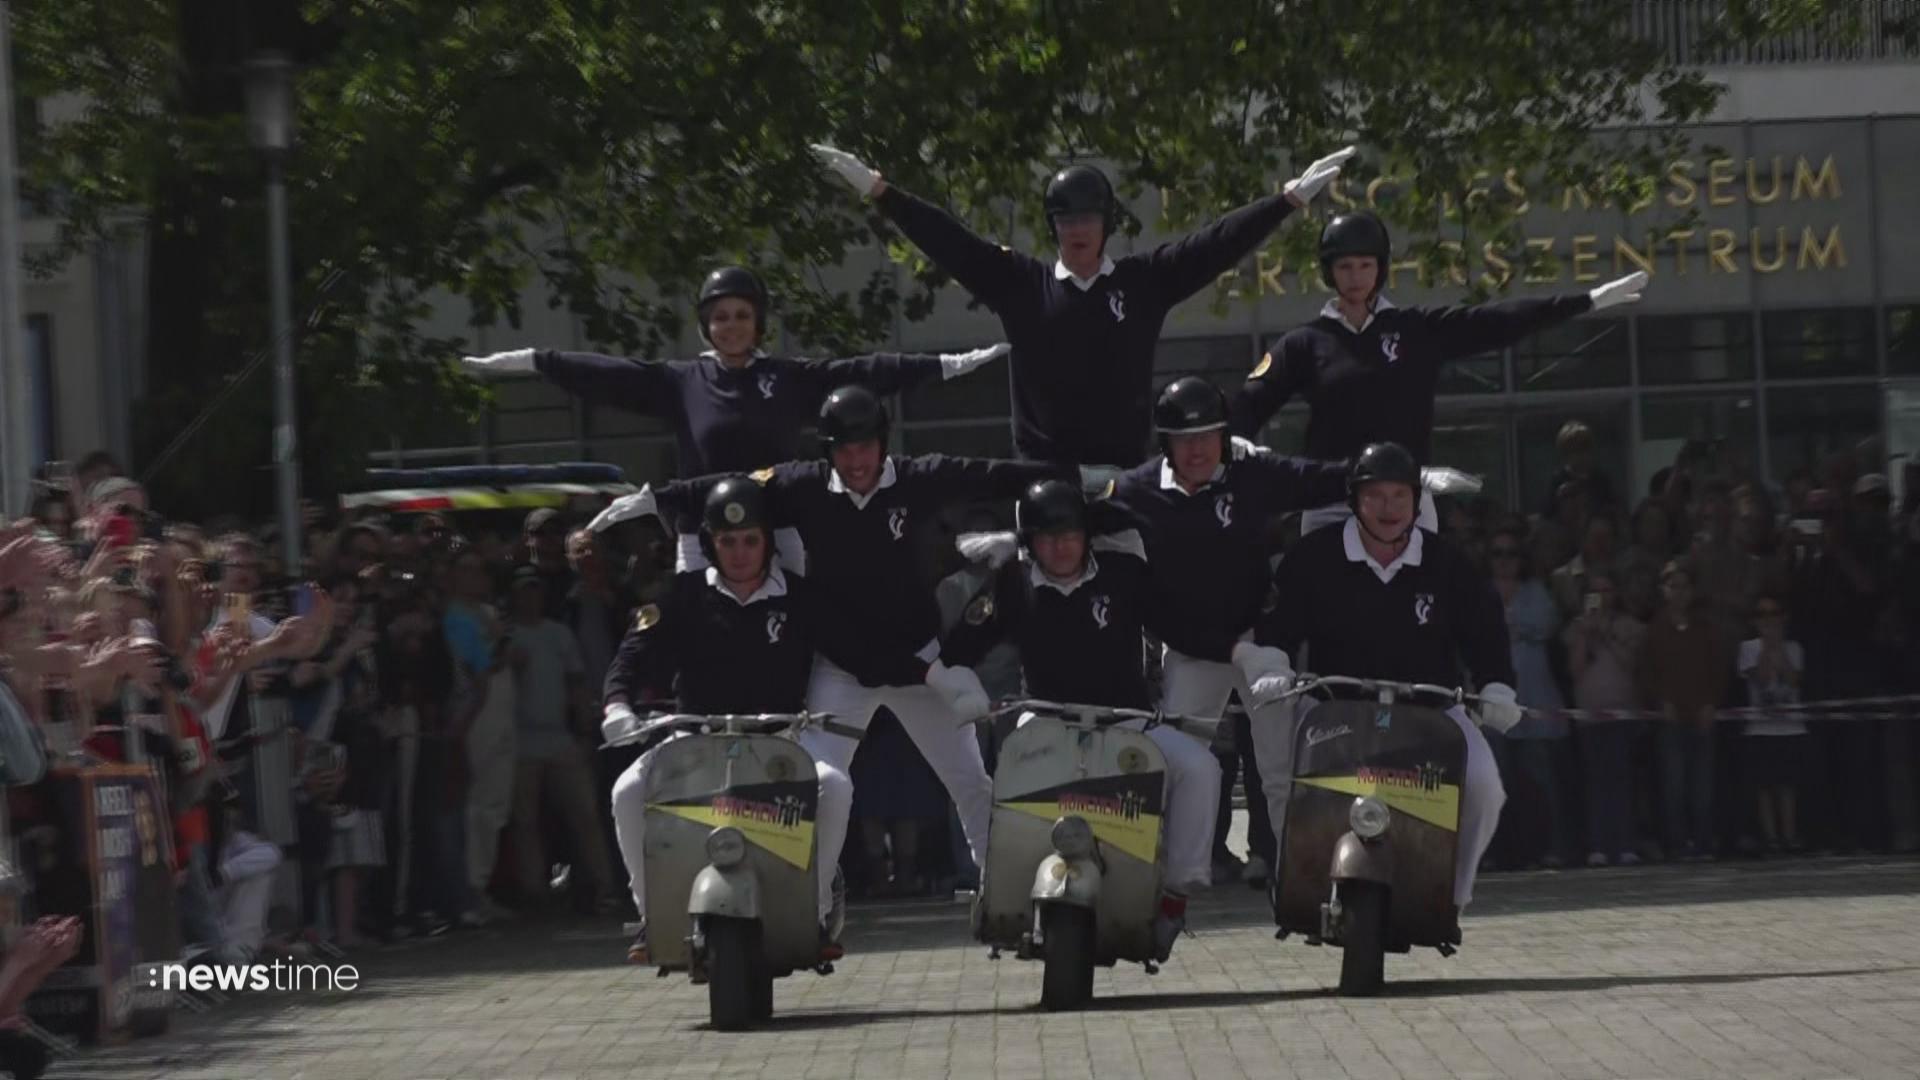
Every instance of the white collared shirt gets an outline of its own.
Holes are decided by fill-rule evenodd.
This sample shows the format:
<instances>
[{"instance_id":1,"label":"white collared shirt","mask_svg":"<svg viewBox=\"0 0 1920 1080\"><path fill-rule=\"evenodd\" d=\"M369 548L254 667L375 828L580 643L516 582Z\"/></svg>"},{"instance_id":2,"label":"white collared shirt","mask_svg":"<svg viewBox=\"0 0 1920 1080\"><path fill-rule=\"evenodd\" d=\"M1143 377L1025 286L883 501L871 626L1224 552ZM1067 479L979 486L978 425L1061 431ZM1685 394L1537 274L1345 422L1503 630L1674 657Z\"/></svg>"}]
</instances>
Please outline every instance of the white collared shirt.
<instances>
[{"instance_id":1,"label":"white collared shirt","mask_svg":"<svg viewBox=\"0 0 1920 1080\"><path fill-rule=\"evenodd\" d=\"M763 349L755 348L750 355L748 362L745 366L749 367L770 356ZM725 362L716 349L709 348L698 354L703 358L712 359L725 365Z\"/></svg>"},{"instance_id":2,"label":"white collared shirt","mask_svg":"<svg viewBox=\"0 0 1920 1080\"><path fill-rule=\"evenodd\" d=\"M1047 575L1038 562L1034 560L1023 550L1020 557L1029 563L1029 577L1035 588L1046 587L1053 588L1064 596L1069 595L1079 587L1093 579L1098 571L1097 560L1091 550L1087 552L1083 568L1080 573L1073 578L1065 581L1058 581Z\"/></svg>"},{"instance_id":3,"label":"white collared shirt","mask_svg":"<svg viewBox=\"0 0 1920 1080\"><path fill-rule=\"evenodd\" d=\"M879 491L891 486L896 482L897 476L894 461L890 455L884 459L880 477L874 488L865 494L856 493L845 485L837 470L831 469L827 485L828 491L847 495L857 508L862 510Z\"/></svg>"},{"instance_id":4,"label":"white collared shirt","mask_svg":"<svg viewBox=\"0 0 1920 1080\"><path fill-rule=\"evenodd\" d=\"M1377 295L1370 304L1368 316L1359 327L1354 327L1343 314L1337 300L1329 300L1321 311L1321 316L1335 320L1352 332L1357 334L1365 331L1375 319L1378 313L1394 309L1395 305L1384 295Z\"/></svg>"},{"instance_id":5,"label":"white collared shirt","mask_svg":"<svg viewBox=\"0 0 1920 1080\"><path fill-rule=\"evenodd\" d=\"M1160 475L1160 489L1165 490L1176 490L1186 494L1186 489L1180 484L1177 474L1163 454ZM1195 490L1196 494L1200 491L1223 480L1225 472L1225 465L1223 461L1214 471L1207 481Z\"/></svg>"},{"instance_id":6,"label":"white collared shirt","mask_svg":"<svg viewBox=\"0 0 1920 1080\"><path fill-rule=\"evenodd\" d=\"M1382 583L1389 583L1402 567L1421 565L1424 542L1422 531L1416 527L1412 528L1406 546L1391 563L1383 565L1374 560L1366 550L1360 534L1357 517L1350 517L1343 528L1343 540L1346 557L1352 562L1365 562Z\"/></svg>"},{"instance_id":7,"label":"white collared shirt","mask_svg":"<svg viewBox=\"0 0 1920 1080\"><path fill-rule=\"evenodd\" d=\"M769 565L764 582L751 594L742 600L726 583L717 567L711 565L704 571L707 583L742 606L748 606L758 601L775 598L786 595L788 590L784 574L777 563Z\"/></svg>"},{"instance_id":8,"label":"white collared shirt","mask_svg":"<svg viewBox=\"0 0 1920 1080\"><path fill-rule=\"evenodd\" d=\"M1115 264L1110 258L1103 255L1100 267L1092 277L1082 278L1072 273L1062 259L1057 261L1053 272L1057 280L1071 281L1084 292L1090 290L1099 279L1114 272Z\"/></svg>"}]
</instances>

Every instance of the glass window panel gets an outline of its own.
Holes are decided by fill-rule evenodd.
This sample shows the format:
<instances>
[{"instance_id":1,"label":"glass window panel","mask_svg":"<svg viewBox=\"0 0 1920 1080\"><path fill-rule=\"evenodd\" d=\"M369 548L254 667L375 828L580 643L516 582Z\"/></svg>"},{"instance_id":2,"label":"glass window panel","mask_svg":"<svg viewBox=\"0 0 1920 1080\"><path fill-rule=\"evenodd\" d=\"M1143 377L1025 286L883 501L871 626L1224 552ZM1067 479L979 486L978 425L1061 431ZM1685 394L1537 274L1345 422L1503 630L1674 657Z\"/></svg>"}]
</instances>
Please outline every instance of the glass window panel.
<instances>
[{"instance_id":1,"label":"glass window panel","mask_svg":"<svg viewBox=\"0 0 1920 1080\"><path fill-rule=\"evenodd\" d=\"M585 429L589 438L668 434L672 433L672 425L666 420L621 408L588 404L585 409Z\"/></svg>"},{"instance_id":2,"label":"glass window panel","mask_svg":"<svg viewBox=\"0 0 1920 1080\"><path fill-rule=\"evenodd\" d=\"M1852 452L1860 441L1881 432L1883 411L1880 387L1873 385L1796 387L1789 391L1774 389L1767 394L1767 437L1771 475L1778 481L1801 467L1822 476L1827 456L1837 451Z\"/></svg>"},{"instance_id":3,"label":"glass window panel","mask_svg":"<svg viewBox=\"0 0 1920 1080\"><path fill-rule=\"evenodd\" d=\"M1752 379L1753 373L1753 338L1751 316L1744 313L1700 316L1655 316L1638 320L1639 378L1642 385L1665 385Z\"/></svg>"},{"instance_id":4,"label":"glass window panel","mask_svg":"<svg viewBox=\"0 0 1920 1080\"><path fill-rule=\"evenodd\" d=\"M1752 394L1721 395L1661 395L1641 400L1641 439L1634 457L1634 482L1628 498L1635 503L1649 492L1652 479L1659 471L1673 465L1681 449L1692 440L1706 445L1711 451L1707 472L1724 475L1730 479L1744 479L1751 471L1758 445L1758 423Z\"/></svg>"},{"instance_id":5,"label":"glass window panel","mask_svg":"<svg viewBox=\"0 0 1920 1080\"><path fill-rule=\"evenodd\" d=\"M1505 389L1505 362L1502 353L1495 353L1458 360L1441 366L1436 383L1436 394L1441 395L1465 395L1499 393Z\"/></svg>"},{"instance_id":6,"label":"glass window panel","mask_svg":"<svg viewBox=\"0 0 1920 1080\"><path fill-rule=\"evenodd\" d=\"M1577 420L1584 423L1594 436L1594 470L1610 482L1617 499L1626 505L1616 508L1623 512L1630 510L1635 499L1629 490L1631 449L1629 402L1623 401L1541 407L1523 411L1515 418L1517 451L1519 459L1520 509L1527 513L1543 512L1551 493L1552 482L1562 467L1557 441L1564 425Z\"/></svg>"},{"instance_id":7,"label":"glass window panel","mask_svg":"<svg viewBox=\"0 0 1920 1080\"><path fill-rule=\"evenodd\" d=\"M598 440L589 447L588 460L604 462L621 468L630 482L637 484L662 482L674 478L677 454L673 441L661 439Z\"/></svg>"},{"instance_id":8,"label":"glass window panel","mask_svg":"<svg viewBox=\"0 0 1920 1080\"><path fill-rule=\"evenodd\" d=\"M1910 306L1891 309L1888 313L1888 370L1893 373L1920 374L1920 306Z\"/></svg>"},{"instance_id":9,"label":"glass window panel","mask_svg":"<svg viewBox=\"0 0 1920 1080\"><path fill-rule=\"evenodd\" d=\"M1762 343L1766 376L1773 379L1870 375L1874 373L1875 326L1873 310L1865 308L1765 312L1762 316Z\"/></svg>"},{"instance_id":10,"label":"glass window panel","mask_svg":"<svg viewBox=\"0 0 1920 1080\"><path fill-rule=\"evenodd\" d=\"M1485 485L1479 497L1507 506L1513 506L1508 481L1507 450L1507 424L1504 417L1496 413L1442 410L1434 423L1432 464L1456 469L1481 477Z\"/></svg>"},{"instance_id":11,"label":"glass window panel","mask_svg":"<svg viewBox=\"0 0 1920 1080\"><path fill-rule=\"evenodd\" d=\"M1515 391L1578 389L1627 386L1630 382L1629 341L1628 325L1625 319L1579 318L1550 328L1521 342L1514 350Z\"/></svg>"},{"instance_id":12,"label":"glass window panel","mask_svg":"<svg viewBox=\"0 0 1920 1080\"><path fill-rule=\"evenodd\" d=\"M490 418L494 443L499 444L558 441L576 438L573 398L564 391L540 379L516 379L495 385L495 408Z\"/></svg>"},{"instance_id":13,"label":"glass window panel","mask_svg":"<svg viewBox=\"0 0 1920 1080\"><path fill-rule=\"evenodd\" d=\"M1163 339L1157 344L1155 360L1156 373L1168 379L1188 374L1226 373L1232 375L1237 386L1258 362L1255 340L1250 334L1216 337Z\"/></svg>"},{"instance_id":14,"label":"glass window panel","mask_svg":"<svg viewBox=\"0 0 1920 1080\"><path fill-rule=\"evenodd\" d=\"M1010 422L902 428L901 435L902 451L910 456L932 453L981 458L1009 459L1013 457L1012 431Z\"/></svg>"},{"instance_id":15,"label":"glass window panel","mask_svg":"<svg viewBox=\"0 0 1920 1080\"><path fill-rule=\"evenodd\" d=\"M904 421L927 420L964 420L1007 417L1011 414L1009 383L1005 360L1000 360L953 381L935 378L921 382L902 395L897 403L899 415ZM927 350L931 352L960 351L979 347L973 344L943 349Z\"/></svg>"}]
</instances>

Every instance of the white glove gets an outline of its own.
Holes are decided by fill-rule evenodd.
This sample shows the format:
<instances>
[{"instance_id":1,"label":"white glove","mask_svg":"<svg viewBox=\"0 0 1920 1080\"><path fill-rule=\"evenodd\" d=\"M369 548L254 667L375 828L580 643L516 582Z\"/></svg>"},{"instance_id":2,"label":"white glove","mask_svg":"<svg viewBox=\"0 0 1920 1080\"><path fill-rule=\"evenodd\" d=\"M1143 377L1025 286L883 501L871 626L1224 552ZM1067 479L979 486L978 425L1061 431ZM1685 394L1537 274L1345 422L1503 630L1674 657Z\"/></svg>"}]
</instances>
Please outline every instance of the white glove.
<instances>
[{"instance_id":1,"label":"white glove","mask_svg":"<svg viewBox=\"0 0 1920 1080\"><path fill-rule=\"evenodd\" d=\"M978 367L1008 354L1011 350L1010 344L1004 342L990 347L959 353L940 354L939 358L943 366L943 379L951 379L964 375Z\"/></svg>"},{"instance_id":2,"label":"white glove","mask_svg":"<svg viewBox=\"0 0 1920 1080\"><path fill-rule=\"evenodd\" d=\"M536 371L535 349L517 349L481 357L463 356L459 362L471 373L478 375L496 375L532 373Z\"/></svg>"},{"instance_id":3,"label":"white glove","mask_svg":"<svg viewBox=\"0 0 1920 1080\"><path fill-rule=\"evenodd\" d=\"M863 196L872 196L877 189L881 178L877 172L852 155L832 147L820 144L812 144L811 148L819 160Z\"/></svg>"},{"instance_id":4,"label":"white glove","mask_svg":"<svg viewBox=\"0 0 1920 1080\"><path fill-rule=\"evenodd\" d=\"M1497 732L1507 732L1520 722L1524 715L1522 708L1517 704L1517 695L1512 687L1499 683L1490 683L1479 691L1480 705L1477 718L1478 723Z\"/></svg>"},{"instance_id":5,"label":"white glove","mask_svg":"<svg viewBox=\"0 0 1920 1080\"><path fill-rule=\"evenodd\" d=\"M1312 163L1299 177L1288 182L1284 188L1285 194L1296 197L1301 203L1309 202L1339 175L1342 164L1357 152L1356 147L1348 147Z\"/></svg>"},{"instance_id":6,"label":"white glove","mask_svg":"<svg viewBox=\"0 0 1920 1080\"><path fill-rule=\"evenodd\" d=\"M626 703L609 703L604 709L601 730L603 744L611 744L633 734L639 727L639 718Z\"/></svg>"},{"instance_id":7,"label":"white glove","mask_svg":"<svg viewBox=\"0 0 1920 1080\"><path fill-rule=\"evenodd\" d=\"M1090 499L1104 498L1110 493L1110 489L1125 471L1114 466L1094 465L1079 467L1081 487L1083 494Z\"/></svg>"},{"instance_id":8,"label":"white glove","mask_svg":"<svg viewBox=\"0 0 1920 1080\"><path fill-rule=\"evenodd\" d=\"M619 523L648 515L659 515L655 497L648 485L641 488L638 492L618 498L597 515L589 524L590 531L601 532Z\"/></svg>"},{"instance_id":9,"label":"white glove","mask_svg":"<svg viewBox=\"0 0 1920 1080\"><path fill-rule=\"evenodd\" d=\"M1589 294L1595 312L1622 304L1641 301L1641 291L1647 284L1650 276L1644 271L1637 271L1627 276L1604 284L1593 289Z\"/></svg>"},{"instance_id":10,"label":"white glove","mask_svg":"<svg viewBox=\"0 0 1920 1080\"><path fill-rule=\"evenodd\" d=\"M1014 532L983 532L962 534L956 538L956 549L969 563L985 563L989 568L997 570L1018 555L1018 538Z\"/></svg>"},{"instance_id":11,"label":"white glove","mask_svg":"<svg viewBox=\"0 0 1920 1080\"><path fill-rule=\"evenodd\" d=\"M968 667L949 667L937 660L931 664L925 681L963 721L973 720L985 715L991 709L991 701L975 672Z\"/></svg>"},{"instance_id":12,"label":"white glove","mask_svg":"<svg viewBox=\"0 0 1920 1080\"><path fill-rule=\"evenodd\" d=\"M1231 448L1231 459L1237 461L1256 456L1271 456L1272 452L1269 448L1254 443L1250 440L1240 436L1232 436L1230 440Z\"/></svg>"},{"instance_id":13,"label":"white glove","mask_svg":"<svg viewBox=\"0 0 1920 1080\"><path fill-rule=\"evenodd\" d=\"M1421 469L1422 484L1426 490L1435 494L1451 495L1456 494L1475 494L1483 489L1484 484L1481 478L1454 469L1443 467L1430 467Z\"/></svg>"},{"instance_id":14,"label":"white glove","mask_svg":"<svg viewBox=\"0 0 1920 1080\"><path fill-rule=\"evenodd\" d=\"M1256 708L1269 703L1287 692L1295 681L1295 674L1288 656L1283 650L1243 641L1236 644L1231 655L1231 660L1244 677L1253 700L1247 704L1251 707Z\"/></svg>"}]
</instances>

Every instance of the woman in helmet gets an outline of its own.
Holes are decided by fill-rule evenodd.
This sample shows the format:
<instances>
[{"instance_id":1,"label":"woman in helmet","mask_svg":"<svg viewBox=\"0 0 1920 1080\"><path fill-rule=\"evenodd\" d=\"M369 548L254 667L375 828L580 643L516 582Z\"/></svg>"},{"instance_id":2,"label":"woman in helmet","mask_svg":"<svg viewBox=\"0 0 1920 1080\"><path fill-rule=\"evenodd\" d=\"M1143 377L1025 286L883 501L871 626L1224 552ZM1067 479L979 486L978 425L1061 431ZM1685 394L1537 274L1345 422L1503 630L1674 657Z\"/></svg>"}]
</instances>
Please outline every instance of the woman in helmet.
<instances>
[{"instance_id":1,"label":"woman in helmet","mask_svg":"<svg viewBox=\"0 0 1920 1080\"><path fill-rule=\"evenodd\" d=\"M634 706L650 698L676 698L680 711L699 715L803 712L819 639L819 610L803 577L785 574L774 552L763 486L741 475L715 482L703 503L699 541L710 563L703 574L680 574L662 604L642 608L609 670L604 690L604 731L616 735L635 722ZM656 754L650 749L623 773L613 788L612 799L617 841L631 878L632 895L644 927L629 949L629 958L645 963L645 788ZM815 824L819 852L838 852L844 840L852 798L851 781L841 768L827 760L816 760L820 794ZM833 905L833 876L823 859L818 897L824 961L838 958L840 948L827 928Z\"/></svg>"},{"instance_id":2,"label":"woman in helmet","mask_svg":"<svg viewBox=\"0 0 1920 1080\"><path fill-rule=\"evenodd\" d=\"M697 306L700 334L711 347L695 360L656 361L544 349L522 349L462 359L468 370L494 374L539 373L562 388L597 405L617 407L669 420L676 428L680 476L754 471L802 455L800 433L811 424L828 392L839 386L857 382L889 396L935 376L945 379L961 376L1009 351L1006 344L955 354L880 354L823 362L771 356L760 349L768 330L769 297L759 278L746 268L731 266L713 270L700 289ZM699 568L698 551L683 545L682 567ZM680 534L691 538L698 522L676 522ZM800 570L796 551L789 549L790 569Z\"/></svg>"},{"instance_id":3,"label":"woman in helmet","mask_svg":"<svg viewBox=\"0 0 1920 1080\"><path fill-rule=\"evenodd\" d=\"M1264 426L1296 393L1306 398L1310 407L1304 453L1320 460L1349 460L1372 442L1393 442L1408 449L1422 466L1430 464L1435 392L1441 364L1508 347L1525 337L1585 313L1639 300L1649 276L1640 271L1585 292L1459 307L1396 307L1382 292L1392 255L1387 226L1373 213L1363 210L1337 216L1324 227L1318 245L1322 281L1336 292L1315 320L1289 332L1267 352L1232 402L1233 433L1257 442ZM1305 516L1303 529L1345 519L1350 510L1337 504ZM1428 530L1439 527L1431 495L1422 493L1419 521Z\"/></svg>"},{"instance_id":4,"label":"woman in helmet","mask_svg":"<svg viewBox=\"0 0 1920 1080\"><path fill-rule=\"evenodd\" d=\"M1046 219L1059 253L1052 265L977 235L945 211L889 184L877 172L843 151L815 145L821 160L889 217L903 233L974 296L998 315L1013 351L1009 369L1016 450L1025 459L1130 468L1149 456L1154 351L1168 312L1249 256L1295 208L1302 207L1335 178L1352 147L1315 162L1280 194L1259 199L1188 236L1115 260L1104 249L1117 225L1120 208L1108 178L1092 165L1074 165L1056 173L1045 188Z\"/></svg>"}]
</instances>

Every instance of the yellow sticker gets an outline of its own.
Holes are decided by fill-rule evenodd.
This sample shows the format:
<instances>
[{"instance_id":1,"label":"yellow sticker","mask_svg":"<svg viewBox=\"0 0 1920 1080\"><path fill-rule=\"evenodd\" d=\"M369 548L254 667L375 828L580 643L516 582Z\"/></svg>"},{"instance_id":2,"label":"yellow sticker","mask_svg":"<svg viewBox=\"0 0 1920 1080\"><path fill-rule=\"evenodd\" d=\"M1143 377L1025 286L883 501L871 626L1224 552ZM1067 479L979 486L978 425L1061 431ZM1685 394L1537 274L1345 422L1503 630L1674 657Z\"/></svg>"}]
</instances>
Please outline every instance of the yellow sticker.
<instances>
[{"instance_id":1,"label":"yellow sticker","mask_svg":"<svg viewBox=\"0 0 1920 1080\"><path fill-rule=\"evenodd\" d=\"M645 631L660 622L661 613L658 607L653 604L648 604L640 608L635 618L634 629L638 631Z\"/></svg>"},{"instance_id":2,"label":"yellow sticker","mask_svg":"<svg viewBox=\"0 0 1920 1080\"><path fill-rule=\"evenodd\" d=\"M1458 785L1438 782L1421 769L1363 768L1357 776L1297 777L1296 783L1349 795L1375 797L1392 808L1449 831L1458 831L1460 789Z\"/></svg>"},{"instance_id":3,"label":"yellow sticker","mask_svg":"<svg viewBox=\"0 0 1920 1080\"><path fill-rule=\"evenodd\" d=\"M1079 816L1087 821L1099 842L1143 862L1153 862L1158 854L1161 816L1146 812L1128 797L1111 798L1097 795L1065 794L1046 801L1000 802L996 806L1050 822L1070 814Z\"/></svg>"},{"instance_id":4,"label":"yellow sticker","mask_svg":"<svg viewBox=\"0 0 1920 1080\"><path fill-rule=\"evenodd\" d=\"M712 805L649 804L647 808L713 828L729 826L739 829L749 842L783 861L803 870L811 865L814 843L815 823L800 818L798 799L788 803L769 803L725 797L715 799Z\"/></svg>"},{"instance_id":5,"label":"yellow sticker","mask_svg":"<svg viewBox=\"0 0 1920 1080\"><path fill-rule=\"evenodd\" d=\"M1264 376L1270 368L1272 363L1272 357L1270 352L1264 354L1260 362L1250 375L1249 379L1258 379Z\"/></svg>"},{"instance_id":6,"label":"yellow sticker","mask_svg":"<svg viewBox=\"0 0 1920 1080\"><path fill-rule=\"evenodd\" d=\"M772 468L766 468L750 474L750 479L763 486L770 482L774 475L775 470Z\"/></svg>"}]
</instances>

